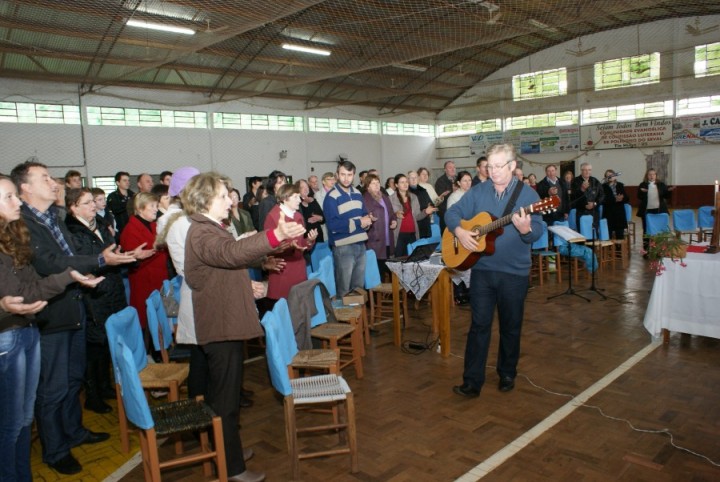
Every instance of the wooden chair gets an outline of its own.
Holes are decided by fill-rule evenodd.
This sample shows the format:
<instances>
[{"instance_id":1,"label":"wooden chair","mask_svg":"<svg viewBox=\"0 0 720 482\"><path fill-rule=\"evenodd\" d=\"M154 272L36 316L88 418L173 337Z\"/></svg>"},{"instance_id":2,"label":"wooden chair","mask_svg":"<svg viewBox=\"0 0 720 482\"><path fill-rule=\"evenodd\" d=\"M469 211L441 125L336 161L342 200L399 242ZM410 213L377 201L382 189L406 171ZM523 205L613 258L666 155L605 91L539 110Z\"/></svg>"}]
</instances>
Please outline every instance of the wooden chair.
<instances>
[{"instance_id":1,"label":"wooden chair","mask_svg":"<svg viewBox=\"0 0 720 482\"><path fill-rule=\"evenodd\" d=\"M122 335L118 335L113 343L115 355L113 360L121 398L120 403L131 422L139 429L144 473L146 482L161 482L161 470L174 467L202 463L205 477L212 476L211 460L215 462L219 482L227 482L227 476L223 434L221 420L202 399L177 401L149 407L135 364L133 352L125 343ZM179 434L184 432L195 432L200 434L200 453L194 453L160 462L158 451L158 437L162 437ZM212 429L215 450L209 443L209 432Z\"/></svg>"},{"instance_id":2,"label":"wooden chair","mask_svg":"<svg viewBox=\"0 0 720 482\"><path fill-rule=\"evenodd\" d=\"M146 306L148 322L148 327L155 350L160 352L163 363L175 362L190 359L190 350L185 346L175 344L174 336L174 331L169 318L167 317L159 290L154 290L150 295L146 301Z\"/></svg>"},{"instance_id":3,"label":"wooden chair","mask_svg":"<svg viewBox=\"0 0 720 482\"><path fill-rule=\"evenodd\" d=\"M298 350L296 341L294 338L294 329L288 304L286 299L282 298L276 302L272 310L277 320L279 327L282 331L282 339L287 343L295 343L295 353L288 366L293 371L292 378L298 377L301 371L305 373L312 371L321 371L325 373L340 373L339 350L325 349L318 349Z\"/></svg>"},{"instance_id":4,"label":"wooden chair","mask_svg":"<svg viewBox=\"0 0 720 482\"><path fill-rule=\"evenodd\" d=\"M595 247L596 251L598 264L597 268L603 270L607 266L613 264L614 251L614 243L610 240L607 225L607 219L600 219L598 223L598 230L596 231L593 225L593 215L585 215L580 217L580 233L587 239L586 246Z\"/></svg>"},{"instance_id":5,"label":"wooden chair","mask_svg":"<svg viewBox=\"0 0 720 482\"><path fill-rule=\"evenodd\" d=\"M702 206L698 208L698 226L700 230L701 236L701 241L706 241L711 237L714 224L714 213L713 215L714 207L712 206Z\"/></svg>"},{"instance_id":6,"label":"wooden chair","mask_svg":"<svg viewBox=\"0 0 720 482\"><path fill-rule=\"evenodd\" d=\"M168 390L168 401L179 401L179 387L187 378L189 371L189 365L184 363L171 363L149 364L147 357L137 311L132 307L127 307L120 311L110 316L106 322L106 328L112 361L115 362L116 356L116 342L119 337L123 337L125 345L131 350L136 370L139 375L141 386L146 390ZM122 389L116 376L116 394L118 405L118 415L120 431L121 448L124 453L128 453L130 448L129 439L129 429L127 417L125 413L121 395ZM176 452L181 453L183 448L180 442L176 442Z\"/></svg>"},{"instance_id":7,"label":"wooden chair","mask_svg":"<svg viewBox=\"0 0 720 482\"><path fill-rule=\"evenodd\" d=\"M362 359L364 348L357 310L350 312L337 311L343 306L334 306L333 315L337 321L345 319L345 323L328 322L324 307L321 299L318 295L319 287L316 287L314 293L315 300L318 313L313 319L312 323L311 336L322 341L324 348L340 349L340 369L353 364L358 379L363 378L363 368ZM319 279L326 287L330 296L334 296L336 292L331 257L325 257L320 262L320 270L310 274L309 279Z\"/></svg>"},{"instance_id":8,"label":"wooden chair","mask_svg":"<svg viewBox=\"0 0 720 482\"><path fill-rule=\"evenodd\" d=\"M636 224L632 216L632 206L628 203L624 204L627 223L626 236L631 241L634 246L636 237Z\"/></svg>"},{"instance_id":9,"label":"wooden chair","mask_svg":"<svg viewBox=\"0 0 720 482\"><path fill-rule=\"evenodd\" d=\"M544 278L549 278L550 273L549 269L550 265L550 258L553 257L557 258L557 253L549 249L549 239L547 225L544 221L542 221L543 233L541 237L531 245L531 260L532 262L530 274L531 281L534 276L537 276L539 281L539 286L543 287ZM559 280L559 276L555 279Z\"/></svg>"},{"instance_id":10,"label":"wooden chair","mask_svg":"<svg viewBox=\"0 0 720 482\"><path fill-rule=\"evenodd\" d=\"M677 209L672 212L673 226L673 230L676 236L680 238L684 235L689 235L689 243L693 243L693 237L697 237L698 242L700 242L702 236L697 224L695 217L695 211L691 209Z\"/></svg>"},{"instance_id":11,"label":"wooden chair","mask_svg":"<svg viewBox=\"0 0 720 482\"><path fill-rule=\"evenodd\" d=\"M355 410L353 394L345 380L336 373L302 378L290 378L293 369L290 365L296 354L297 348L296 343L288 341L286 332L278 321L275 315L272 311L265 314L261 322L266 331L267 358L273 386L284 396L284 406L287 442L293 480L300 476L299 462L303 459L350 454L351 473L357 473L359 469L356 436ZM342 447L321 449L313 452L301 450L298 438L298 434L312 434L322 432L337 433ZM298 411L304 409L325 408L332 420L322 425L299 427L298 422Z\"/></svg>"},{"instance_id":12,"label":"wooden chair","mask_svg":"<svg viewBox=\"0 0 720 482\"><path fill-rule=\"evenodd\" d=\"M393 312L392 283L384 283L381 278L378 266L376 253L372 250L367 250L366 254L365 277L365 288L368 292L370 307L370 316L369 327L375 329L377 325L393 321ZM407 292L401 286L400 293L401 315L406 323L408 319Z\"/></svg>"}]
</instances>

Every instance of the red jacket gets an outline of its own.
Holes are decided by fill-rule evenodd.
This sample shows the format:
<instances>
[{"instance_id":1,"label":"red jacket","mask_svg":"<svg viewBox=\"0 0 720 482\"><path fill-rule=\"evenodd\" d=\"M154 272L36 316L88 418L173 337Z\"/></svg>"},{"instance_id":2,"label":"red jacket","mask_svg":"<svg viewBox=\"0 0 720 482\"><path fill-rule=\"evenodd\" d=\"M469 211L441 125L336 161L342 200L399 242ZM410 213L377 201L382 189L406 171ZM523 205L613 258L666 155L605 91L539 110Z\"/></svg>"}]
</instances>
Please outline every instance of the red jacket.
<instances>
[{"instance_id":1,"label":"red jacket","mask_svg":"<svg viewBox=\"0 0 720 482\"><path fill-rule=\"evenodd\" d=\"M161 289L163 280L168 279L167 254L166 250L159 250L149 258L136 262L129 270L130 296L130 303L138 312L140 323L144 329L147 325L146 300L154 289ZM156 235L156 223L151 221L149 230L136 216L131 216L120 237L120 244L125 251L133 250L143 243L147 243L144 249L152 249Z\"/></svg>"},{"instance_id":2,"label":"red jacket","mask_svg":"<svg viewBox=\"0 0 720 482\"><path fill-rule=\"evenodd\" d=\"M295 249L293 246L277 254L273 253L273 256L286 260L286 267L281 272L270 272L268 276L268 288L267 297L273 299L287 298L291 288L307 279L306 263L302 250ZM295 212L293 218L289 218L285 214L281 212L279 205L275 205L268 214L265 221L264 230L272 230L277 227L280 215L285 216L285 221L290 222L294 221L305 226L304 219L300 211ZM309 244L306 238L301 235L293 239L299 247L308 246Z\"/></svg>"}]
</instances>

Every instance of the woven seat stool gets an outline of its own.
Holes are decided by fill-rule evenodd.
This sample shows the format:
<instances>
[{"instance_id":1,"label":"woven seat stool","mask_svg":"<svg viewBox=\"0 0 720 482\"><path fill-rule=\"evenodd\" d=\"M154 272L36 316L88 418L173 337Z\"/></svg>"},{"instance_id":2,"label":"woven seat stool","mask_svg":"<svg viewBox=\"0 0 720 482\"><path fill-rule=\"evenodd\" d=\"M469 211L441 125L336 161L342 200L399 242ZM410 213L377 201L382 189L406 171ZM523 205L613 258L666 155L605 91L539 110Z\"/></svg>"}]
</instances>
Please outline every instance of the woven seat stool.
<instances>
[{"instance_id":1,"label":"woven seat stool","mask_svg":"<svg viewBox=\"0 0 720 482\"><path fill-rule=\"evenodd\" d=\"M340 358L339 364L341 370L347 366L352 364L355 369L357 379L363 379L363 364L360 349L362 342L359 337L359 333L355 325L344 323L324 323L311 329L311 336L322 341L324 348L336 349L340 349ZM351 342L349 347L346 346L341 349L340 340L347 339Z\"/></svg>"}]
</instances>

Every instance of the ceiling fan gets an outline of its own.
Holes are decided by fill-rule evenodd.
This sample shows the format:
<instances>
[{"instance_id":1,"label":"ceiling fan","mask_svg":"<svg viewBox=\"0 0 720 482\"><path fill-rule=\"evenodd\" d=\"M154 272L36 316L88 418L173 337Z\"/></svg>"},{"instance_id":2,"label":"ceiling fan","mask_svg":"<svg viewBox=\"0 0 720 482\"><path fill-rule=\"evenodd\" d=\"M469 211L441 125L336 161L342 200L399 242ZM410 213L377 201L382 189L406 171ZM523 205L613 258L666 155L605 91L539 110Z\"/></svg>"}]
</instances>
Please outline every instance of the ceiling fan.
<instances>
[{"instance_id":1,"label":"ceiling fan","mask_svg":"<svg viewBox=\"0 0 720 482\"><path fill-rule=\"evenodd\" d=\"M582 49L582 42L581 38L578 38L577 50L567 49L565 50L567 54L577 57L582 57L589 54L594 52L596 49L596 47L592 47L587 49Z\"/></svg>"},{"instance_id":2,"label":"ceiling fan","mask_svg":"<svg viewBox=\"0 0 720 482\"><path fill-rule=\"evenodd\" d=\"M703 28L700 27L700 21L699 17L696 17L694 24L695 25L689 24L686 25L686 32L693 36L699 36L718 30L720 27L720 25L717 24L709 27Z\"/></svg>"}]
</instances>

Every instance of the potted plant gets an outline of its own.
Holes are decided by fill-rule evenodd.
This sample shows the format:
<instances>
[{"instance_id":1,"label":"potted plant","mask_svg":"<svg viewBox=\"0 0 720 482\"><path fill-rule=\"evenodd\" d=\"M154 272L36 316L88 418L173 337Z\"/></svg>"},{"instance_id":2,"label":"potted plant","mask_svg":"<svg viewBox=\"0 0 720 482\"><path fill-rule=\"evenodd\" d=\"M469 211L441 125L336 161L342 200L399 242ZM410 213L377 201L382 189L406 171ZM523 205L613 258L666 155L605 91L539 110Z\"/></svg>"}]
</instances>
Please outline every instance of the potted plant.
<instances>
[{"instance_id":1,"label":"potted plant","mask_svg":"<svg viewBox=\"0 0 720 482\"><path fill-rule=\"evenodd\" d=\"M687 253L687 244L671 232L663 232L649 237L648 250L642 253L650 260L650 269L655 271L656 276L660 276L666 269L664 263L664 259L670 259L673 263L678 263L683 267L687 266L683 261Z\"/></svg>"}]
</instances>

